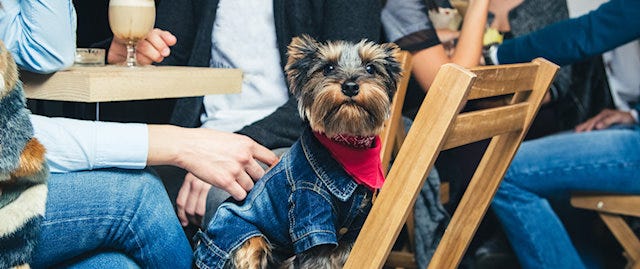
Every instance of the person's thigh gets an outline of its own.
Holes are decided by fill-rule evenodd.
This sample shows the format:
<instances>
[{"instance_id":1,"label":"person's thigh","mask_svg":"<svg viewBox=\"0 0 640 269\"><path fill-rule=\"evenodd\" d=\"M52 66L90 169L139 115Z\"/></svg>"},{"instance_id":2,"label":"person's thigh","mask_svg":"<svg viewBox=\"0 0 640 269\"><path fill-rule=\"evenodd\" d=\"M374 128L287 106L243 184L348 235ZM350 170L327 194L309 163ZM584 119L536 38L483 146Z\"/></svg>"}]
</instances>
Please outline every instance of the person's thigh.
<instances>
[{"instance_id":1,"label":"person's thigh","mask_svg":"<svg viewBox=\"0 0 640 269\"><path fill-rule=\"evenodd\" d=\"M137 269L141 267L133 261L130 257L120 252L114 251L104 251L106 252L93 253L89 255L79 257L64 264L59 265L54 268L77 269L93 269L100 268L123 269Z\"/></svg>"},{"instance_id":2,"label":"person's thigh","mask_svg":"<svg viewBox=\"0 0 640 269\"><path fill-rule=\"evenodd\" d=\"M507 172L504 180L544 197L566 199L571 191L604 191L628 193L640 193L640 182L637 177L640 166L640 131L636 129L611 129L581 133L565 133L546 137L539 139L523 142Z\"/></svg>"},{"instance_id":3,"label":"person's thigh","mask_svg":"<svg viewBox=\"0 0 640 269\"><path fill-rule=\"evenodd\" d=\"M34 268L57 264L76 257L103 249L111 249L125 253L143 267L166 268L189 268L191 264L191 250L162 185L157 176L145 170L107 169L51 175L48 182L49 190L45 216L39 241L34 257Z\"/></svg>"}]
</instances>

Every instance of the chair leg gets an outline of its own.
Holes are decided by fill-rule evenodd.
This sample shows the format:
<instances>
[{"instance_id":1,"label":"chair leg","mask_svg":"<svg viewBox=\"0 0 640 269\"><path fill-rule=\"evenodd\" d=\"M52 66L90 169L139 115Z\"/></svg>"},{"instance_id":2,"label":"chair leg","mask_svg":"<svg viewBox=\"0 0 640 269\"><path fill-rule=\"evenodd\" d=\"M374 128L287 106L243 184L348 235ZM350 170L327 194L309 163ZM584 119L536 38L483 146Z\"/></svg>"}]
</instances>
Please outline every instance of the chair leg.
<instances>
[{"instance_id":1,"label":"chair leg","mask_svg":"<svg viewBox=\"0 0 640 269\"><path fill-rule=\"evenodd\" d=\"M625 255L629 261L629 265L626 267L632 268L636 268L640 269L640 240L636 237L634 233L621 216L602 212L598 214L600 217L607 226L614 236L622 246L625 252Z\"/></svg>"}]
</instances>

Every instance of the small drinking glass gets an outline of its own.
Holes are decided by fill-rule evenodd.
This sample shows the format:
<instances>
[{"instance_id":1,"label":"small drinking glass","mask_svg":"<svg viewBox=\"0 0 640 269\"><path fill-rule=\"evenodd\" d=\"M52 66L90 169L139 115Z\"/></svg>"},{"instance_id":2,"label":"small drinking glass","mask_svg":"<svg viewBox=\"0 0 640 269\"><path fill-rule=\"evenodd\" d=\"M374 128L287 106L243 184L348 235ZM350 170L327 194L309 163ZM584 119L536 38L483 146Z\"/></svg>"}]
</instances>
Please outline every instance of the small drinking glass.
<instances>
[{"instance_id":1,"label":"small drinking glass","mask_svg":"<svg viewBox=\"0 0 640 269\"><path fill-rule=\"evenodd\" d=\"M126 61L122 64L129 67L134 67L138 65L136 59L136 53L135 48L138 41L145 38L148 33L152 30L155 22L155 4L154 0L110 0L108 14L110 27L115 37L125 41L127 52Z\"/></svg>"}]
</instances>

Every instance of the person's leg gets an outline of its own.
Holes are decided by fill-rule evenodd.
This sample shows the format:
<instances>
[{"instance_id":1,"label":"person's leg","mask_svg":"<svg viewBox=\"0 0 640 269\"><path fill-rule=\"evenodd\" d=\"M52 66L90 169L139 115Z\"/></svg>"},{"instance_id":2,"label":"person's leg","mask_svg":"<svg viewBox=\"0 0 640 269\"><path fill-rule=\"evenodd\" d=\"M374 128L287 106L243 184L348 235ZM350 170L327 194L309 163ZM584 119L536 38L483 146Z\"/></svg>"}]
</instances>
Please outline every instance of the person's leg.
<instances>
[{"instance_id":1,"label":"person's leg","mask_svg":"<svg viewBox=\"0 0 640 269\"><path fill-rule=\"evenodd\" d=\"M523 268L580 268L584 267L562 223L549 204L547 198L567 202L572 191L606 191L626 193L640 193L640 183L637 179L637 174L640 169L640 132L636 130L622 130L618 129L590 132L555 135L522 143L492 203L492 208L500 220Z\"/></svg>"},{"instance_id":2,"label":"person's leg","mask_svg":"<svg viewBox=\"0 0 640 269\"><path fill-rule=\"evenodd\" d=\"M120 251L130 257L142 267L161 268L190 268L192 264L192 251L174 212L166 193L160 181L155 175L145 170L108 169L64 174L52 174L49 180L49 194L41 233L32 264L37 268L60 263L78 256L104 249Z\"/></svg>"},{"instance_id":3,"label":"person's leg","mask_svg":"<svg viewBox=\"0 0 640 269\"><path fill-rule=\"evenodd\" d=\"M120 252L114 251L103 251L105 252L92 253L82 256L59 265L54 266L57 268L74 269L92 269L99 268L122 269L138 269L141 267L128 256Z\"/></svg>"}]
</instances>

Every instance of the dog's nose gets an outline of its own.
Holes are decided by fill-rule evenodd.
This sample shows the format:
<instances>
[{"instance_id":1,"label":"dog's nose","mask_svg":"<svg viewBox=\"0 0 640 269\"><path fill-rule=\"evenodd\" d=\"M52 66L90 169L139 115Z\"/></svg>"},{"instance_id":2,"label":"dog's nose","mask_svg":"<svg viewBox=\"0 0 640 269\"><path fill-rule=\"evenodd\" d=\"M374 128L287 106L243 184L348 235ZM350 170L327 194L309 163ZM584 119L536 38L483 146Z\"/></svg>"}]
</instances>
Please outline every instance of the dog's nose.
<instances>
[{"instance_id":1,"label":"dog's nose","mask_svg":"<svg viewBox=\"0 0 640 269\"><path fill-rule=\"evenodd\" d=\"M359 92L359 86L357 83L353 82L347 82L342 84L342 93L349 97L352 97L358 94Z\"/></svg>"}]
</instances>

